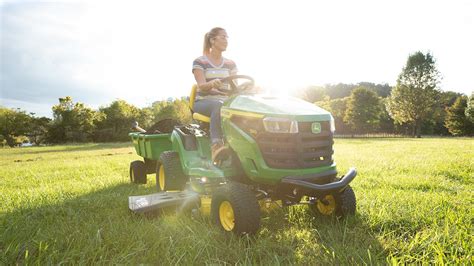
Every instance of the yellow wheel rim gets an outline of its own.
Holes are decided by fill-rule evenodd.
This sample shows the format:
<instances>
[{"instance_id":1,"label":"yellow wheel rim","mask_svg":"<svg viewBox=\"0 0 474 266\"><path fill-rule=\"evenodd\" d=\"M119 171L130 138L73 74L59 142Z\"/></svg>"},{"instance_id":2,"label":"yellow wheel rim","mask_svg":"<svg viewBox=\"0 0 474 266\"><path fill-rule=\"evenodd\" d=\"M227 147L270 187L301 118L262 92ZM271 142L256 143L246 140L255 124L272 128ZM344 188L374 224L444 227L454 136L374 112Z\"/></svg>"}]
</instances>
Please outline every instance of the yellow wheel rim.
<instances>
[{"instance_id":1,"label":"yellow wheel rim","mask_svg":"<svg viewBox=\"0 0 474 266\"><path fill-rule=\"evenodd\" d=\"M336 207L336 203L335 198L331 195L327 195L323 198L329 203L327 205L325 204L319 200L317 201L316 205L320 213L324 215L330 215L335 211Z\"/></svg>"},{"instance_id":2,"label":"yellow wheel rim","mask_svg":"<svg viewBox=\"0 0 474 266\"><path fill-rule=\"evenodd\" d=\"M160 190L164 190L165 186L165 174L163 165L160 165L159 172L159 184Z\"/></svg>"},{"instance_id":3,"label":"yellow wheel rim","mask_svg":"<svg viewBox=\"0 0 474 266\"><path fill-rule=\"evenodd\" d=\"M219 216L220 222L223 227L226 231L232 231L235 225L234 214L234 212L231 203L227 201L224 201L220 204L219 209Z\"/></svg>"}]
</instances>

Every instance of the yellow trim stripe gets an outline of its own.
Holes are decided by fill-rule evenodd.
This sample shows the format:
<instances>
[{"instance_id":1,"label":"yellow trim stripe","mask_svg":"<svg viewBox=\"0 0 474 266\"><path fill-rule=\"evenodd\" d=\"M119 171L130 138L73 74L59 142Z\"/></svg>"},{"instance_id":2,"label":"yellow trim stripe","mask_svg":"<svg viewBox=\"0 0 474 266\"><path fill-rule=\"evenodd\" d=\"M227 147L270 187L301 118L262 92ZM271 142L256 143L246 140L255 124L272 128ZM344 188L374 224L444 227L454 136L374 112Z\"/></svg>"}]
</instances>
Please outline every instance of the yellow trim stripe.
<instances>
[{"instance_id":1,"label":"yellow trim stripe","mask_svg":"<svg viewBox=\"0 0 474 266\"><path fill-rule=\"evenodd\" d=\"M194 113L192 117L193 117L193 119L205 122L209 122L208 123L210 122L210 117L208 117L204 115L198 113Z\"/></svg>"},{"instance_id":2,"label":"yellow trim stripe","mask_svg":"<svg viewBox=\"0 0 474 266\"><path fill-rule=\"evenodd\" d=\"M226 109L221 109L221 116L227 118L229 118L235 115L250 117L259 118L263 118L264 116L263 114L251 113L252 112L241 111Z\"/></svg>"}]
</instances>

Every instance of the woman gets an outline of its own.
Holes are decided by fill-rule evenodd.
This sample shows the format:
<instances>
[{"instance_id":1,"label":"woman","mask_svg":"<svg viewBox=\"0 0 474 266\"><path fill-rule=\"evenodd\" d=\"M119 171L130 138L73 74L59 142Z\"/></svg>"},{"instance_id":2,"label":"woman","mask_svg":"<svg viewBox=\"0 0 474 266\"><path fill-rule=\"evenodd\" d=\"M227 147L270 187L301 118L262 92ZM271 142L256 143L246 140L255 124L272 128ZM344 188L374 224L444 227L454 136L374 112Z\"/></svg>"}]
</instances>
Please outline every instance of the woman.
<instances>
[{"instance_id":1,"label":"woman","mask_svg":"<svg viewBox=\"0 0 474 266\"><path fill-rule=\"evenodd\" d=\"M194 111L201 114L206 115L210 117L210 130L212 161L214 162L218 155L226 153L226 149L224 145L221 126L221 121L220 110L224 101L227 97L221 90L227 90L228 84L221 82L221 79L237 73L237 68L235 63L231 60L223 57L222 54L226 49L228 44L228 36L226 32L223 28L215 27L205 34L204 40L203 55L194 60L192 70L198 86L196 100L194 104Z\"/></svg>"}]
</instances>

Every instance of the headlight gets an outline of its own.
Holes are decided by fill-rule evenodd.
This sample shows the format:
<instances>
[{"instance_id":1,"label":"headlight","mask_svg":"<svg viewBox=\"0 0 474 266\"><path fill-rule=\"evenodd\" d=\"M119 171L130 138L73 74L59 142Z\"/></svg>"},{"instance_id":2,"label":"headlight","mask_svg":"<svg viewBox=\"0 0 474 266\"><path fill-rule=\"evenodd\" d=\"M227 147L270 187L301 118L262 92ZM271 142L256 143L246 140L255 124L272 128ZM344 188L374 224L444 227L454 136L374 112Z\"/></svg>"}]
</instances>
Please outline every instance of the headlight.
<instances>
[{"instance_id":1,"label":"headlight","mask_svg":"<svg viewBox=\"0 0 474 266\"><path fill-rule=\"evenodd\" d=\"M333 117L331 115L330 124L330 130L333 134L335 131L335 122Z\"/></svg>"},{"instance_id":2,"label":"headlight","mask_svg":"<svg viewBox=\"0 0 474 266\"><path fill-rule=\"evenodd\" d=\"M295 121L285 118L278 118L268 117L263 119L263 123L264 127L267 132L276 133L298 133L298 125L297 121Z\"/></svg>"}]
</instances>

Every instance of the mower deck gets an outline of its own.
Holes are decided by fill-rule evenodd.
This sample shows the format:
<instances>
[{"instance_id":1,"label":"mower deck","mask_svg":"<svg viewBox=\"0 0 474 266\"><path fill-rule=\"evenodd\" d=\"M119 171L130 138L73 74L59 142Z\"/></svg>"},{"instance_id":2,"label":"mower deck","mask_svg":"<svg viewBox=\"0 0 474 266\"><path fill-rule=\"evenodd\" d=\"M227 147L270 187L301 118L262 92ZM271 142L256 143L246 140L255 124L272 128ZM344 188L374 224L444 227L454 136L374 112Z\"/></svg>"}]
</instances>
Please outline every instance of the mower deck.
<instances>
[{"instance_id":1,"label":"mower deck","mask_svg":"<svg viewBox=\"0 0 474 266\"><path fill-rule=\"evenodd\" d=\"M169 207L175 207L179 210L191 208L200 205L200 198L198 193L191 191L185 190L187 191L165 192L161 192L147 195L137 196L129 196L129 209L136 213L144 213L161 209Z\"/></svg>"}]
</instances>

